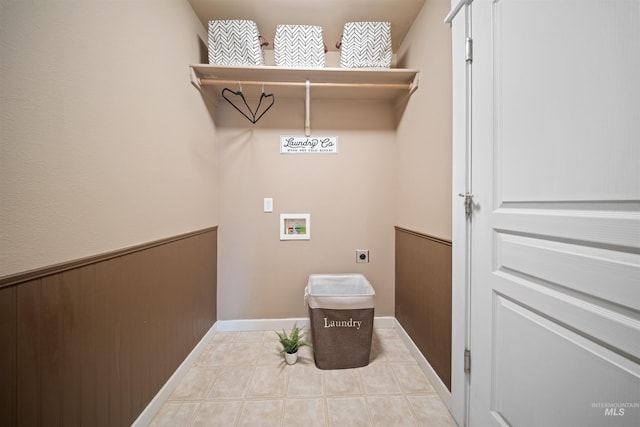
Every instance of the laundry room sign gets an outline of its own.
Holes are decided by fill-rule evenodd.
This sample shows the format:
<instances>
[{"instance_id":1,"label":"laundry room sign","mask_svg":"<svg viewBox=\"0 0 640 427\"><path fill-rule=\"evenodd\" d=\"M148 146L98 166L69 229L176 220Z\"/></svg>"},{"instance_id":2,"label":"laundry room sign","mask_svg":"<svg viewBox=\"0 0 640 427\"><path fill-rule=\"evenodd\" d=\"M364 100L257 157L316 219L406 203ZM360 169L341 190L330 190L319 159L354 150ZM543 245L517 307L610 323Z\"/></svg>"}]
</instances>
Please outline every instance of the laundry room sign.
<instances>
[{"instance_id":1,"label":"laundry room sign","mask_svg":"<svg viewBox=\"0 0 640 427\"><path fill-rule=\"evenodd\" d=\"M302 136L281 136L280 143L280 154L334 154L338 152L338 137L318 137L314 136L310 137Z\"/></svg>"}]
</instances>

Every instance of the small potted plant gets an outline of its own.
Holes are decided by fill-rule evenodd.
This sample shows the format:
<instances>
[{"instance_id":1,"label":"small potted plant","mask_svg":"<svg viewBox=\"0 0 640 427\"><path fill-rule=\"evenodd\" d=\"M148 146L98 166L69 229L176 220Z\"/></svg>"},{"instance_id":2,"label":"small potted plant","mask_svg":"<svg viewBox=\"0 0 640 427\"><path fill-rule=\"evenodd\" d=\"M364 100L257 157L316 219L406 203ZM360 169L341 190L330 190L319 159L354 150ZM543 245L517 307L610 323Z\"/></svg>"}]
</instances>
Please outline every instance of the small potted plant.
<instances>
[{"instance_id":1,"label":"small potted plant","mask_svg":"<svg viewBox=\"0 0 640 427\"><path fill-rule=\"evenodd\" d=\"M297 360L297 352L300 347L307 346L311 346L311 344L304 340L304 335L301 328L296 325L295 323L289 335L283 329L282 333L276 331L283 348L282 352L285 354L286 363L290 365L295 364Z\"/></svg>"}]
</instances>

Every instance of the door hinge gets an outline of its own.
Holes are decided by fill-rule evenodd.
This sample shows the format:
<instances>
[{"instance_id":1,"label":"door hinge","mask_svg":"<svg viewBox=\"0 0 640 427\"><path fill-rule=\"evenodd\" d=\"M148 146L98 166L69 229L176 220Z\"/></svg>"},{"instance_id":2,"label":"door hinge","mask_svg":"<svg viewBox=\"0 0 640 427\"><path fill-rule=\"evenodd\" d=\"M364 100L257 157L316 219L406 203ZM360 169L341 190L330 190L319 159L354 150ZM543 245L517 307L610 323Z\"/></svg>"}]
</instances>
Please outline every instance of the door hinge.
<instances>
[{"instance_id":1,"label":"door hinge","mask_svg":"<svg viewBox=\"0 0 640 427\"><path fill-rule=\"evenodd\" d=\"M467 37L465 41L465 58L466 62L470 62L469 63L473 61L473 40L471 37Z\"/></svg>"},{"instance_id":2,"label":"door hinge","mask_svg":"<svg viewBox=\"0 0 640 427\"><path fill-rule=\"evenodd\" d=\"M470 350L466 349L464 351L464 372L466 373L470 373L471 365L471 359Z\"/></svg>"},{"instance_id":3,"label":"door hinge","mask_svg":"<svg viewBox=\"0 0 640 427\"><path fill-rule=\"evenodd\" d=\"M458 197L463 197L464 199L465 213L467 217L471 217L473 209L473 194L466 192L468 193L459 193Z\"/></svg>"}]
</instances>

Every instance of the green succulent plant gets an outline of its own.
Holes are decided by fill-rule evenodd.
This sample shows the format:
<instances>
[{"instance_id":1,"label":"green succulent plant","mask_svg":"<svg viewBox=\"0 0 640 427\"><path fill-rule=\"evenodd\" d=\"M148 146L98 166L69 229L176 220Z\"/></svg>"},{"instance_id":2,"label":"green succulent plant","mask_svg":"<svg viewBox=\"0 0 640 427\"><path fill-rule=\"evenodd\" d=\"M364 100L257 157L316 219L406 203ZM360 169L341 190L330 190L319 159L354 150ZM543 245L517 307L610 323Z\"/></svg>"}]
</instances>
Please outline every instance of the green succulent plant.
<instances>
[{"instance_id":1,"label":"green succulent plant","mask_svg":"<svg viewBox=\"0 0 640 427\"><path fill-rule=\"evenodd\" d=\"M283 348L282 352L285 352L291 354L296 353L300 347L307 346L312 346L309 342L304 340L304 335L301 328L296 325L295 323L288 336L284 329L281 333L276 331Z\"/></svg>"}]
</instances>

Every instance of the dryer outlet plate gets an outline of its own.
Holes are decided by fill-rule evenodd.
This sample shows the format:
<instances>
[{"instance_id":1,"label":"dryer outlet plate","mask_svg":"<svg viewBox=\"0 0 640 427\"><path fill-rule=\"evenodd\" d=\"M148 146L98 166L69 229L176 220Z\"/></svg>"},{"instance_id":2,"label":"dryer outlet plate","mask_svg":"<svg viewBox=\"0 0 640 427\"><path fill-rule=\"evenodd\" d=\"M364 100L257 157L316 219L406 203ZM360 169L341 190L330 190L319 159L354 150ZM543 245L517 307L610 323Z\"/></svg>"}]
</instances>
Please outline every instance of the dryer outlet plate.
<instances>
[{"instance_id":1,"label":"dryer outlet plate","mask_svg":"<svg viewBox=\"0 0 640 427\"><path fill-rule=\"evenodd\" d=\"M369 263L369 250L365 249L356 249L356 263Z\"/></svg>"}]
</instances>

